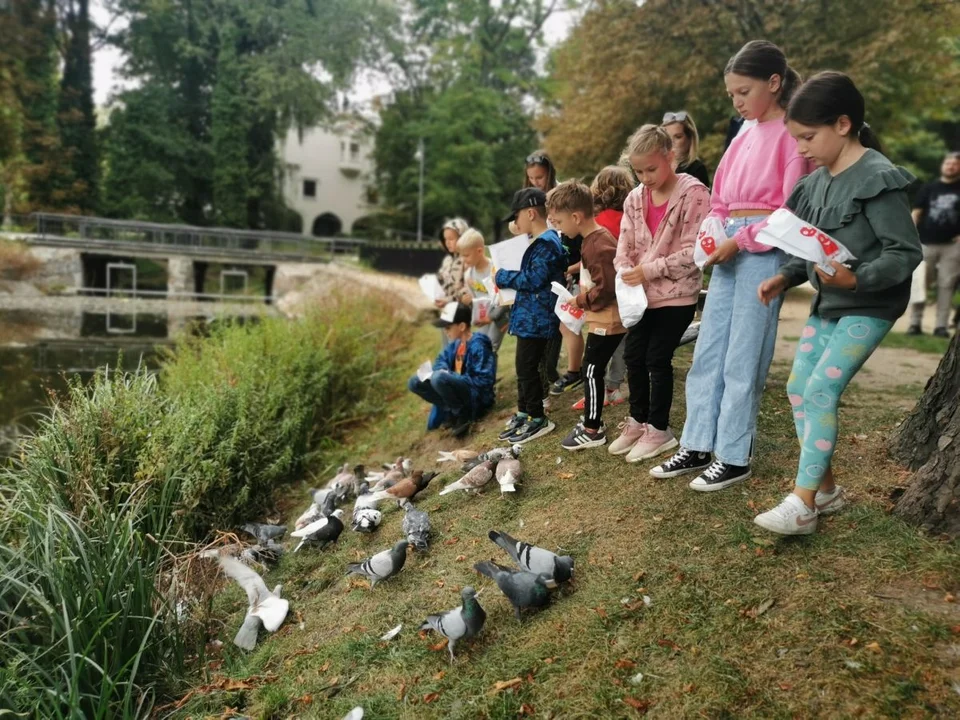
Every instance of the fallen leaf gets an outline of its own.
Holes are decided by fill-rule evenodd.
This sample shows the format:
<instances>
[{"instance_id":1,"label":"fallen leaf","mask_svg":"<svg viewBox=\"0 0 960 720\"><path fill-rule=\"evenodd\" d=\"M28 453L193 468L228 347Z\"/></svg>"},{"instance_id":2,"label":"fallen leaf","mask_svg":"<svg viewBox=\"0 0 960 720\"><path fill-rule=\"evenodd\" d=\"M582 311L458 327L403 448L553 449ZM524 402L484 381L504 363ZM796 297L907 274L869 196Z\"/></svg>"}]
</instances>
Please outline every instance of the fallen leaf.
<instances>
[{"instance_id":1,"label":"fallen leaf","mask_svg":"<svg viewBox=\"0 0 960 720\"><path fill-rule=\"evenodd\" d=\"M649 701L642 701L629 696L625 696L622 701L642 714L645 714L648 710L650 705Z\"/></svg>"},{"instance_id":2,"label":"fallen leaf","mask_svg":"<svg viewBox=\"0 0 960 720\"><path fill-rule=\"evenodd\" d=\"M517 715L524 716L530 716L532 717L535 713L535 708L527 703L523 703Z\"/></svg>"},{"instance_id":3,"label":"fallen leaf","mask_svg":"<svg viewBox=\"0 0 960 720\"><path fill-rule=\"evenodd\" d=\"M331 662L332 661L328 660L318 669L318 672L322 673L328 671L331 665Z\"/></svg>"},{"instance_id":4,"label":"fallen leaf","mask_svg":"<svg viewBox=\"0 0 960 720\"><path fill-rule=\"evenodd\" d=\"M441 580L436 580L435 583L438 588L443 588L445 584L444 580L440 579Z\"/></svg>"},{"instance_id":5,"label":"fallen leaf","mask_svg":"<svg viewBox=\"0 0 960 720\"><path fill-rule=\"evenodd\" d=\"M574 473L568 472L558 472L557 475L559 479L565 480L569 480L574 478Z\"/></svg>"},{"instance_id":6,"label":"fallen leaf","mask_svg":"<svg viewBox=\"0 0 960 720\"><path fill-rule=\"evenodd\" d=\"M631 669L635 667L636 663L628 659L623 658L616 661L614 667L617 669Z\"/></svg>"},{"instance_id":7,"label":"fallen leaf","mask_svg":"<svg viewBox=\"0 0 960 720\"><path fill-rule=\"evenodd\" d=\"M690 683L683 686L683 691L686 693L690 693L694 691L696 686L692 683Z\"/></svg>"},{"instance_id":8,"label":"fallen leaf","mask_svg":"<svg viewBox=\"0 0 960 720\"><path fill-rule=\"evenodd\" d=\"M669 648L675 651L679 651L682 649L675 642L667 638L662 638L657 641L657 644L662 647Z\"/></svg>"},{"instance_id":9,"label":"fallen leaf","mask_svg":"<svg viewBox=\"0 0 960 720\"><path fill-rule=\"evenodd\" d=\"M423 696L423 700L424 704L429 704L435 701L439 698L440 694L439 692L431 692Z\"/></svg>"},{"instance_id":10,"label":"fallen leaf","mask_svg":"<svg viewBox=\"0 0 960 720\"><path fill-rule=\"evenodd\" d=\"M455 559L456 562L462 562L466 560L466 556L464 555L458 555Z\"/></svg>"},{"instance_id":11,"label":"fallen leaf","mask_svg":"<svg viewBox=\"0 0 960 720\"><path fill-rule=\"evenodd\" d=\"M596 607L595 609L594 607L595 612L604 620L608 619L608 615L604 608L600 607Z\"/></svg>"},{"instance_id":12,"label":"fallen leaf","mask_svg":"<svg viewBox=\"0 0 960 720\"><path fill-rule=\"evenodd\" d=\"M879 654L882 654L883 651L878 642L871 642L864 646L866 649Z\"/></svg>"},{"instance_id":13,"label":"fallen leaf","mask_svg":"<svg viewBox=\"0 0 960 720\"><path fill-rule=\"evenodd\" d=\"M445 637L442 641L433 645L429 646L429 650L434 651L440 651L446 648L448 643L448 641Z\"/></svg>"},{"instance_id":14,"label":"fallen leaf","mask_svg":"<svg viewBox=\"0 0 960 720\"><path fill-rule=\"evenodd\" d=\"M227 691L242 690L254 688L254 685L247 681L228 679L218 688Z\"/></svg>"},{"instance_id":15,"label":"fallen leaf","mask_svg":"<svg viewBox=\"0 0 960 720\"><path fill-rule=\"evenodd\" d=\"M784 682L780 682L779 684L778 682L778 687L783 691L788 691L792 689L792 684Z\"/></svg>"},{"instance_id":16,"label":"fallen leaf","mask_svg":"<svg viewBox=\"0 0 960 720\"><path fill-rule=\"evenodd\" d=\"M405 683L401 683L397 696L397 701L402 701L406 694L407 687Z\"/></svg>"},{"instance_id":17,"label":"fallen leaf","mask_svg":"<svg viewBox=\"0 0 960 720\"><path fill-rule=\"evenodd\" d=\"M766 547L772 547L775 545L774 541L768 538L760 537L751 537L751 540L754 544Z\"/></svg>"},{"instance_id":18,"label":"fallen leaf","mask_svg":"<svg viewBox=\"0 0 960 720\"><path fill-rule=\"evenodd\" d=\"M493 691L498 693L507 690L519 687L523 682L520 676L512 679L504 681L499 681L494 684Z\"/></svg>"},{"instance_id":19,"label":"fallen leaf","mask_svg":"<svg viewBox=\"0 0 960 720\"><path fill-rule=\"evenodd\" d=\"M444 541L443 544L447 546L451 546L455 544L459 541L459 537L455 536Z\"/></svg>"},{"instance_id":20,"label":"fallen leaf","mask_svg":"<svg viewBox=\"0 0 960 720\"><path fill-rule=\"evenodd\" d=\"M756 557L760 557L764 556L764 552L763 548L759 547L758 547L754 550Z\"/></svg>"},{"instance_id":21,"label":"fallen leaf","mask_svg":"<svg viewBox=\"0 0 960 720\"><path fill-rule=\"evenodd\" d=\"M956 596L951 593L947 593L944 598L944 601L948 603L952 603L956 602Z\"/></svg>"},{"instance_id":22,"label":"fallen leaf","mask_svg":"<svg viewBox=\"0 0 960 720\"><path fill-rule=\"evenodd\" d=\"M715 529L718 529L723 527L722 523L717 523L712 526L714 530Z\"/></svg>"},{"instance_id":23,"label":"fallen leaf","mask_svg":"<svg viewBox=\"0 0 960 720\"><path fill-rule=\"evenodd\" d=\"M548 664L553 664L555 661L555 659L551 657L552 658L547 658L543 660L544 663L550 665ZM960 626L957 627L960 628Z\"/></svg>"},{"instance_id":24,"label":"fallen leaf","mask_svg":"<svg viewBox=\"0 0 960 720\"><path fill-rule=\"evenodd\" d=\"M443 679L445 675L446 671L440 671L434 675L434 679L438 681Z\"/></svg>"},{"instance_id":25,"label":"fallen leaf","mask_svg":"<svg viewBox=\"0 0 960 720\"><path fill-rule=\"evenodd\" d=\"M769 610L775 603L775 598L768 598L762 602L759 606L751 610L746 613L751 617L755 618L760 616Z\"/></svg>"},{"instance_id":26,"label":"fallen leaf","mask_svg":"<svg viewBox=\"0 0 960 720\"><path fill-rule=\"evenodd\" d=\"M747 502L747 507L751 510L756 511L757 507L756 503L752 500L751 500Z\"/></svg>"},{"instance_id":27,"label":"fallen leaf","mask_svg":"<svg viewBox=\"0 0 960 720\"><path fill-rule=\"evenodd\" d=\"M960 625L956 625L951 627L951 632L954 634L960 635Z\"/></svg>"},{"instance_id":28,"label":"fallen leaf","mask_svg":"<svg viewBox=\"0 0 960 720\"><path fill-rule=\"evenodd\" d=\"M645 571L640 571L633 576L633 581L636 582L640 582L645 576Z\"/></svg>"}]
</instances>

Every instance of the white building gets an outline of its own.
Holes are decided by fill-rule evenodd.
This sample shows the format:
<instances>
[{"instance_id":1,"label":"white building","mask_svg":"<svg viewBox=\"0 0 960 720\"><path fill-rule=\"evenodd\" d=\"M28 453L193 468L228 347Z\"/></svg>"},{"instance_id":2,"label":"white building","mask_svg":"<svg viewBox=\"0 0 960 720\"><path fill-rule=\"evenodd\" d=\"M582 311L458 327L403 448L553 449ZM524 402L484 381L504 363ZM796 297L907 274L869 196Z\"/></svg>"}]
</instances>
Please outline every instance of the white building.
<instances>
[{"instance_id":1,"label":"white building","mask_svg":"<svg viewBox=\"0 0 960 720\"><path fill-rule=\"evenodd\" d=\"M368 124L359 118L346 116L328 125L304 130L301 136L294 127L280 144L280 156L285 164L284 195L287 206L301 216L303 234L323 237L350 234L357 220L371 213L374 208L369 201L368 190L373 170L373 137Z\"/></svg>"}]
</instances>

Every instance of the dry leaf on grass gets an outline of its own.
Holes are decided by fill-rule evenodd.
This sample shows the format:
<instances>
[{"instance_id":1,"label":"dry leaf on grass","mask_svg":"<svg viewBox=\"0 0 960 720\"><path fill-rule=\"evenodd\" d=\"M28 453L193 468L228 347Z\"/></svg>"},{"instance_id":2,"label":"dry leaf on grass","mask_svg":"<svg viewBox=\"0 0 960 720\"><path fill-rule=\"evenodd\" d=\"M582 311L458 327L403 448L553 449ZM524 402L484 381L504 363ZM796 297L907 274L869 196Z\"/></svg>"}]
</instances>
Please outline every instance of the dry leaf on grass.
<instances>
[{"instance_id":1,"label":"dry leaf on grass","mask_svg":"<svg viewBox=\"0 0 960 720\"><path fill-rule=\"evenodd\" d=\"M531 717L535 715L535 709L531 704L523 703L518 713L519 716L529 716Z\"/></svg>"},{"instance_id":2,"label":"dry leaf on grass","mask_svg":"<svg viewBox=\"0 0 960 720\"><path fill-rule=\"evenodd\" d=\"M792 684L785 682L780 682L779 684L778 682L778 687L783 691L788 691L792 689Z\"/></svg>"},{"instance_id":3,"label":"dry leaf on grass","mask_svg":"<svg viewBox=\"0 0 960 720\"><path fill-rule=\"evenodd\" d=\"M598 616L605 620L608 619L608 615L605 609L601 607L596 607L594 609Z\"/></svg>"},{"instance_id":4,"label":"dry leaf on grass","mask_svg":"<svg viewBox=\"0 0 960 720\"><path fill-rule=\"evenodd\" d=\"M440 671L434 675L434 679L438 681L443 679L446 673L446 671Z\"/></svg>"},{"instance_id":5,"label":"dry leaf on grass","mask_svg":"<svg viewBox=\"0 0 960 720\"><path fill-rule=\"evenodd\" d=\"M614 667L617 669L630 669L636 667L636 663L630 660L625 658L621 658L615 662Z\"/></svg>"},{"instance_id":6,"label":"dry leaf on grass","mask_svg":"<svg viewBox=\"0 0 960 720\"><path fill-rule=\"evenodd\" d=\"M440 694L439 692L431 692L423 696L423 704L429 704L435 701L439 698Z\"/></svg>"},{"instance_id":7,"label":"dry leaf on grass","mask_svg":"<svg viewBox=\"0 0 960 720\"><path fill-rule=\"evenodd\" d=\"M648 710L650 705L650 701L643 701L629 696L625 696L622 701L642 714L645 714Z\"/></svg>"},{"instance_id":8,"label":"dry leaf on grass","mask_svg":"<svg viewBox=\"0 0 960 720\"><path fill-rule=\"evenodd\" d=\"M454 536L454 537L448 539L444 541L443 540L443 544L447 546L451 546L459 542L459 538L458 536Z\"/></svg>"},{"instance_id":9,"label":"dry leaf on grass","mask_svg":"<svg viewBox=\"0 0 960 720\"><path fill-rule=\"evenodd\" d=\"M398 691L397 696L397 700L398 702L403 700L406 694L407 687L405 683L402 683Z\"/></svg>"},{"instance_id":10,"label":"dry leaf on grass","mask_svg":"<svg viewBox=\"0 0 960 720\"><path fill-rule=\"evenodd\" d=\"M455 559L456 562L462 562L466 560L467 559L465 555L458 555Z\"/></svg>"},{"instance_id":11,"label":"dry leaf on grass","mask_svg":"<svg viewBox=\"0 0 960 720\"><path fill-rule=\"evenodd\" d=\"M656 641L659 646L671 649L675 651L680 651L681 647L671 640L667 638L663 638Z\"/></svg>"},{"instance_id":12,"label":"dry leaf on grass","mask_svg":"<svg viewBox=\"0 0 960 720\"><path fill-rule=\"evenodd\" d=\"M878 654L884 652L878 642L874 641L865 645L865 649L869 650Z\"/></svg>"},{"instance_id":13,"label":"dry leaf on grass","mask_svg":"<svg viewBox=\"0 0 960 720\"><path fill-rule=\"evenodd\" d=\"M440 651L446 648L449 641L445 638L438 643L429 646L429 650L434 651Z\"/></svg>"},{"instance_id":14,"label":"dry leaf on grass","mask_svg":"<svg viewBox=\"0 0 960 720\"><path fill-rule=\"evenodd\" d=\"M492 690L494 693L498 693L519 687L523 681L519 676L512 679L504 681L499 681L495 683Z\"/></svg>"}]
</instances>

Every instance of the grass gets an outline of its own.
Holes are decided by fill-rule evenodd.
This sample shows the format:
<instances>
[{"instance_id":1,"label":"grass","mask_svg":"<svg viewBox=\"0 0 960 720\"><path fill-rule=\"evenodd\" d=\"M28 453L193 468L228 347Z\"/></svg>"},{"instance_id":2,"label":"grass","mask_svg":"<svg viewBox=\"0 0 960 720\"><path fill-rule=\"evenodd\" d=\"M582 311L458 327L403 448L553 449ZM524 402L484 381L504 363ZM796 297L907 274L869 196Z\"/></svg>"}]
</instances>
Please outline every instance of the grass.
<instances>
[{"instance_id":1,"label":"grass","mask_svg":"<svg viewBox=\"0 0 960 720\"><path fill-rule=\"evenodd\" d=\"M881 344L885 347L900 349L904 348L926 353L944 355L952 339L936 337L930 334L916 335L908 335L904 333L891 331L884 339Z\"/></svg>"},{"instance_id":2,"label":"grass","mask_svg":"<svg viewBox=\"0 0 960 720\"><path fill-rule=\"evenodd\" d=\"M960 641L960 611L943 597L960 589L958 544L925 537L888 513L890 494L905 478L885 457L885 436L903 415L894 392L850 389L844 399L836 472L855 502L849 510L824 520L817 535L797 540L766 535L752 524L753 514L774 504L790 487L798 458L792 418L782 393L789 367L779 362L771 373L760 419L761 433L753 479L722 494L689 493L682 481L655 481L646 474L650 463L631 466L601 450L569 454L558 443L575 421L572 393L554 401L558 431L524 448L525 480L517 496L501 500L494 488L477 497L436 492L458 474L449 470L426 491L419 505L430 512L436 534L428 554L411 556L401 574L372 591L343 575L346 564L390 545L400 534L401 513L385 507L385 522L373 537L345 531L337 548L288 556L266 578L268 586L282 581L296 616L247 656L229 643L242 618L246 601L235 587L222 594L217 606L223 620L223 653L203 668L205 686L171 715L179 718L219 717L227 707L252 718L338 718L358 704L373 718L630 718L646 712L662 718L920 717L960 715L956 648ZM497 588L472 570L473 563L499 554L485 536L494 527L553 549L562 548L577 558L576 582L559 593L551 607L518 624ZM423 433L427 407L399 390L378 424L348 432L339 456L369 465L408 453L420 468L432 468L437 450L457 447L449 436ZM461 643L454 668L435 636L421 637L415 631L426 614L457 606L460 586L486 587L480 599L488 614L487 625L474 644ZM469 441L470 447L489 448L516 400L512 338L501 348L498 406ZM437 351L436 331L425 327L410 338L409 367ZM305 488L326 478L327 468L287 493L289 522L307 505ZM682 379L690 361L690 349L680 351L674 419L684 417ZM622 405L604 413L611 429L626 413ZM388 644L377 638L400 622L404 631ZM496 683L514 679L513 689L498 691Z\"/></svg>"},{"instance_id":3,"label":"grass","mask_svg":"<svg viewBox=\"0 0 960 720\"><path fill-rule=\"evenodd\" d=\"M22 280L31 276L41 267L40 261L31 254L28 248L24 243L2 239L0 239L0 279Z\"/></svg>"}]
</instances>

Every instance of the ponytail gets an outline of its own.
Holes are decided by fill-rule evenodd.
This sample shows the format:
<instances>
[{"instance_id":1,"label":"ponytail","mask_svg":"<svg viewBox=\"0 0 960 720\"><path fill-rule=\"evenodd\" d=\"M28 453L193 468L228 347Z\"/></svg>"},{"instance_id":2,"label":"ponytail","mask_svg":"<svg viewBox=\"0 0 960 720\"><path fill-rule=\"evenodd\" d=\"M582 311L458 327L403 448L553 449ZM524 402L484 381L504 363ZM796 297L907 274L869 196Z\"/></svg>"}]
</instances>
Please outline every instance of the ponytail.
<instances>
[{"instance_id":1,"label":"ponytail","mask_svg":"<svg viewBox=\"0 0 960 720\"><path fill-rule=\"evenodd\" d=\"M787 108L791 99L802 84L802 79L799 73L787 64L781 83L781 91L778 102L781 107L785 109Z\"/></svg>"},{"instance_id":2,"label":"ponytail","mask_svg":"<svg viewBox=\"0 0 960 720\"><path fill-rule=\"evenodd\" d=\"M863 147L875 150L878 152L883 153L882 145L877 135L870 126L865 121L860 128L858 134L859 142Z\"/></svg>"},{"instance_id":3,"label":"ponytail","mask_svg":"<svg viewBox=\"0 0 960 720\"><path fill-rule=\"evenodd\" d=\"M780 106L786 108L794 94L802 82L801 76L789 65L783 52L777 45L765 40L755 40L747 43L729 60L724 70L724 76L731 73L765 81L776 75L781 78L781 89L777 99Z\"/></svg>"}]
</instances>

